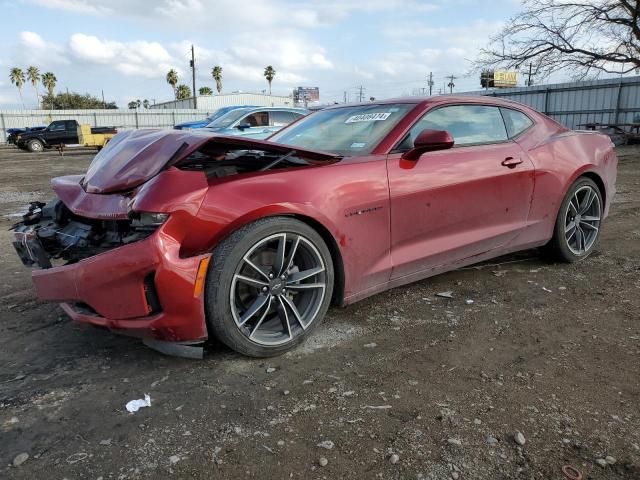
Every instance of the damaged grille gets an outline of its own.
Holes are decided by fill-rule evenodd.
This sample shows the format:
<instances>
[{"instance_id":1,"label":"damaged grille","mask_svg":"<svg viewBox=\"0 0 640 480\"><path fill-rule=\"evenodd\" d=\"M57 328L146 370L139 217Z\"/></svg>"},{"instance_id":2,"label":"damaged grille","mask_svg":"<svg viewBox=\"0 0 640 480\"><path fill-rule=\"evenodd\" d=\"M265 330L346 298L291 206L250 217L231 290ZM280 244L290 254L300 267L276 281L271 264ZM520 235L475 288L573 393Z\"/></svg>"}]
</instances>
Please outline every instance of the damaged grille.
<instances>
[{"instance_id":1,"label":"damaged grille","mask_svg":"<svg viewBox=\"0 0 640 480\"><path fill-rule=\"evenodd\" d=\"M48 203L32 202L27 213L23 217L23 221L13 226L16 238L14 245L23 263L28 266L36 264L42 268L52 268L54 260L60 260L65 264L73 263L109 250L141 240L151 235L159 225L141 224L137 219L125 220L101 220L75 216L58 198Z\"/></svg>"}]
</instances>

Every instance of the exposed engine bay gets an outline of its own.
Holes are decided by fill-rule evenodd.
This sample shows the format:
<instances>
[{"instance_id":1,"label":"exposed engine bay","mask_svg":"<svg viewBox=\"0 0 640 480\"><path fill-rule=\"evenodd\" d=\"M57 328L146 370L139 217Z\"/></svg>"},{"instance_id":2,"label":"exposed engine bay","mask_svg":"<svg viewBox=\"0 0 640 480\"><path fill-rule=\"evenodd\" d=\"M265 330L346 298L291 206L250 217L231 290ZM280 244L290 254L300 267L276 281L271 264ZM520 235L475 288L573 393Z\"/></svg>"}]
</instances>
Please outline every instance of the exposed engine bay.
<instances>
[{"instance_id":1,"label":"exposed engine bay","mask_svg":"<svg viewBox=\"0 0 640 480\"><path fill-rule=\"evenodd\" d=\"M317 162L297 156L295 150L283 153L260 150L232 149L216 144L206 144L179 162L176 167L183 170L196 170L203 171L208 178L229 176L243 173L312 165Z\"/></svg>"},{"instance_id":2,"label":"exposed engine bay","mask_svg":"<svg viewBox=\"0 0 640 480\"><path fill-rule=\"evenodd\" d=\"M124 220L101 220L85 218L74 215L57 197L48 203L32 202L27 213L23 217L23 221L13 226L16 238L13 243L23 263L28 266L36 264L42 268L52 268L52 260L61 260L67 264L74 263L80 260L120 246L141 240L151 235L167 216L161 214L157 214Z\"/></svg>"}]
</instances>

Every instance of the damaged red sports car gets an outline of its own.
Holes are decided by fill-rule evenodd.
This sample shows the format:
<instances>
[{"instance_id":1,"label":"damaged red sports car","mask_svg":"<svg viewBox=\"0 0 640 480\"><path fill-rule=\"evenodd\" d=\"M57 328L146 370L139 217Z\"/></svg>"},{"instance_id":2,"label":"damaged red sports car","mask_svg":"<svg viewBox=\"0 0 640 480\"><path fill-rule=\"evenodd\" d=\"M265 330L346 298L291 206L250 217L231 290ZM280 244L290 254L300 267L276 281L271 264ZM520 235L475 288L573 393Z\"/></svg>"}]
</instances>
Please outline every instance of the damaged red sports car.
<instances>
[{"instance_id":1,"label":"damaged red sports car","mask_svg":"<svg viewBox=\"0 0 640 480\"><path fill-rule=\"evenodd\" d=\"M58 301L73 319L142 338L146 343L165 352L190 355L194 346L212 336L247 356L269 356L289 350L314 331L331 305L345 305L384 290L513 251L538 247L567 262L585 258L593 251L615 192L617 159L610 138L597 133L572 131L524 105L485 97L434 97L427 99L405 99L330 107L307 116L264 141L204 134L193 131L142 130L119 133L95 158L84 176L58 177L51 182L57 197L46 204L35 202L15 230L17 251L25 265L35 265L33 280L39 298Z\"/></svg>"}]
</instances>

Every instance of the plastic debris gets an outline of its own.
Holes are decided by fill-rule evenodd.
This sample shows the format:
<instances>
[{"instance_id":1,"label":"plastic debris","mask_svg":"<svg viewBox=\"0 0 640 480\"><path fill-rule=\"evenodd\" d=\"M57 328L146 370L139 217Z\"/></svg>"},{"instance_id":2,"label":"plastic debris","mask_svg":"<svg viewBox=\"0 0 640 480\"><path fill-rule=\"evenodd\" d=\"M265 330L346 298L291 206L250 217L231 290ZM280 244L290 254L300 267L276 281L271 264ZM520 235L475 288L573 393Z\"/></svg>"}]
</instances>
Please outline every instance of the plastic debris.
<instances>
[{"instance_id":1,"label":"plastic debris","mask_svg":"<svg viewBox=\"0 0 640 480\"><path fill-rule=\"evenodd\" d=\"M137 412L140 408L145 407L151 407L151 400L149 395L145 394L143 399L138 399L129 401L126 405L127 411L131 413Z\"/></svg>"},{"instance_id":2,"label":"plastic debris","mask_svg":"<svg viewBox=\"0 0 640 480\"><path fill-rule=\"evenodd\" d=\"M444 291L446 292L441 292L436 294L436 296L444 298L453 298L453 292L451 291Z\"/></svg>"}]
</instances>

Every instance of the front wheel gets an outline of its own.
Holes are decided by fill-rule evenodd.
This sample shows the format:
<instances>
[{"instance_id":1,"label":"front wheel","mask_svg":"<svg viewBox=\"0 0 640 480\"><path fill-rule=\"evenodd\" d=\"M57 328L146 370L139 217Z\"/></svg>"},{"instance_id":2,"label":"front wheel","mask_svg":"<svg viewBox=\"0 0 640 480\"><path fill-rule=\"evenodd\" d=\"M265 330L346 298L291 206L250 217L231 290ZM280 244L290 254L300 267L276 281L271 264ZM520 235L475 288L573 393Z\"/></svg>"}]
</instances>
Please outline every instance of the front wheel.
<instances>
[{"instance_id":1,"label":"front wheel","mask_svg":"<svg viewBox=\"0 0 640 480\"><path fill-rule=\"evenodd\" d=\"M283 353L293 348L301 342L320 324L329 306L333 290L334 272L331 256L325 242L317 232L306 224L294 219L283 217L273 217L256 221L234 232L215 249L209 267L206 288L206 307L208 324L214 336L231 348L246 355L257 357L267 357Z\"/></svg>"},{"instance_id":2,"label":"front wheel","mask_svg":"<svg viewBox=\"0 0 640 480\"><path fill-rule=\"evenodd\" d=\"M569 189L563 201L557 218L553 237L546 248L548 253L557 260L573 262L586 258L594 249L599 239L604 206L601 192L593 180L582 176Z\"/></svg>"},{"instance_id":3,"label":"front wheel","mask_svg":"<svg viewBox=\"0 0 640 480\"><path fill-rule=\"evenodd\" d=\"M32 140L28 142L27 147L28 151L31 152L41 152L44 150L44 146L42 142L39 140Z\"/></svg>"}]
</instances>

